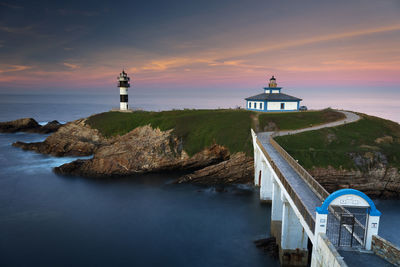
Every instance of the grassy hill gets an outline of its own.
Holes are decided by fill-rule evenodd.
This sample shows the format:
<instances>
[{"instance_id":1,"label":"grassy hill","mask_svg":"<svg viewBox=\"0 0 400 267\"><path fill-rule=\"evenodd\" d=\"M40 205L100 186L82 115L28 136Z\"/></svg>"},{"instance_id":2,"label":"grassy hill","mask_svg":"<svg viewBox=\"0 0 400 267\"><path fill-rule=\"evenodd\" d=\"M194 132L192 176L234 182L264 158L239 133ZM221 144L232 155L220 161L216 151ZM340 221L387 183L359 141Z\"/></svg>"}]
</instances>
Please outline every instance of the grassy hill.
<instances>
[{"instance_id":1,"label":"grassy hill","mask_svg":"<svg viewBox=\"0 0 400 267\"><path fill-rule=\"evenodd\" d=\"M276 125L279 130L289 130L305 128L316 125L339 120L345 118L345 115L343 114L328 108L323 110L317 111L300 112L284 113L259 113L259 117L258 115L260 130L262 131L266 130L267 125L272 123Z\"/></svg>"},{"instance_id":2,"label":"grassy hill","mask_svg":"<svg viewBox=\"0 0 400 267\"><path fill-rule=\"evenodd\" d=\"M290 136L283 136L275 138L279 144L293 156L303 166L308 169L315 167L326 167L330 165L335 168L354 169L358 169L353 158L355 154L362 155L367 158L375 157L382 154L386 157L390 166L400 167L400 124L391 121L363 114L359 114L363 118L357 122L332 128L327 128L319 130L302 133Z\"/></svg>"},{"instance_id":3,"label":"grassy hill","mask_svg":"<svg viewBox=\"0 0 400 267\"><path fill-rule=\"evenodd\" d=\"M246 152L248 155L252 155L252 147L250 129L258 124L263 128L268 122L272 122L280 129L297 129L307 127L311 124L319 124L336 120L343 114L330 110L307 112L273 113L260 113L243 110L236 110L228 109L226 110L177 110L157 112L151 112L137 111L132 113L112 112L108 112L94 115L88 118L87 122L91 127L99 130L103 135L107 137L124 134L139 126L150 125L154 128L159 128L162 130L174 129L174 134L183 139L184 150L192 155L215 143L228 147L231 153L242 151Z\"/></svg>"}]
</instances>

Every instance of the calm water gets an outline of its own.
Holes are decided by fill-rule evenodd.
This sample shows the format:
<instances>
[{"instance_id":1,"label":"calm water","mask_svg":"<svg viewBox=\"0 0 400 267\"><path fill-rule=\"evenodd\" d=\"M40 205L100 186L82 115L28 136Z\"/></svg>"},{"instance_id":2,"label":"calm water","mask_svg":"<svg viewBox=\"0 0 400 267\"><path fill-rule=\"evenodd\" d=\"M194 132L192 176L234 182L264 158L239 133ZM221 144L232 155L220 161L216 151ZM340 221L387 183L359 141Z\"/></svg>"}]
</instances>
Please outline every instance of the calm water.
<instances>
[{"instance_id":1,"label":"calm water","mask_svg":"<svg viewBox=\"0 0 400 267\"><path fill-rule=\"evenodd\" d=\"M278 266L278 263L257 249L253 244L253 240L268 236L270 207L259 205L258 194L252 188L240 187L232 187L225 193L217 193L214 188L206 188L187 185L176 185L168 184L177 174L159 175L148 175L110 181L104 181L58 176L52 173L51 168L72 160L74 158L57 158L24 151L11 147L11 143L18 140L30 142L44 140L44 135L18 133L0 135L0 266L265 266ZM87 103L81 98L68 104L35 102L34 97L32 103L19 103L22 111L13 111L13 105L4 104L0 106L1 121L30 116L42 121L57 119L66 121L86 116L95 112L107 111L110 107L101 103Z\"/></svg>"},{"instance_id":2,"label":"calm water","mask_svg":"<svg viewBox=\"0 0 400 267\"><path fill-rule=\"evenodd\" d=\"M232 187L225 193L217 193L214 188L206 188L187 185L172 185L168 183L178 174L154 174L110 181L104 181L58 176L52 173L51 168L73 160L73 158L57 158L24 151L10 146L16 140L30 142L44 140L44 135L19 133L14 134L0 134L0 266L114 266L118 265L135 266L278 266L277 262L254 247L253 240L269 236L270 206L259 205L258 193L247 187ZM53 120L68 121L113 108L111 96L55 96L44 98L40 96L26 96L22 99L14 96L8 96L0 98L0 122L23 117L32 117L42 122ZM400 237L397 225L400 218L400 201L376 201L377 206L382 212L380 234L400 246ZM164 109L161 104L148 101L142 108L153 110Z\"/></svg>"}]
</instances>

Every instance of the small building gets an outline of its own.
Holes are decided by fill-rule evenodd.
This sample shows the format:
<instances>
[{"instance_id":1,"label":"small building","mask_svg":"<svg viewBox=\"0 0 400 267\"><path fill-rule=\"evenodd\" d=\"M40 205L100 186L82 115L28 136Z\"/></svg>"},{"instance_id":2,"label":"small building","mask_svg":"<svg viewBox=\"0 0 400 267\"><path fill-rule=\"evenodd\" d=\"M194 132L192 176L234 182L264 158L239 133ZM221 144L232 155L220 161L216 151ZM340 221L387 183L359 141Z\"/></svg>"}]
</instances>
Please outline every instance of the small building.
<instances>
[{"instance_id":1,"label":"small building","mask_svg":"<svg viewBox=\"0 0 400 267\"><path fill-rule=\"evenodd\" d=\"M298 111L300 106L300 102L302 99L296 97L281 93L282 88L277 86L276 80L274 76L271 77L268 87L264 87L264 93L253 96L246 98L246 108L247 110L267 112L277 112Z\"/></svg>"}]
</instances>

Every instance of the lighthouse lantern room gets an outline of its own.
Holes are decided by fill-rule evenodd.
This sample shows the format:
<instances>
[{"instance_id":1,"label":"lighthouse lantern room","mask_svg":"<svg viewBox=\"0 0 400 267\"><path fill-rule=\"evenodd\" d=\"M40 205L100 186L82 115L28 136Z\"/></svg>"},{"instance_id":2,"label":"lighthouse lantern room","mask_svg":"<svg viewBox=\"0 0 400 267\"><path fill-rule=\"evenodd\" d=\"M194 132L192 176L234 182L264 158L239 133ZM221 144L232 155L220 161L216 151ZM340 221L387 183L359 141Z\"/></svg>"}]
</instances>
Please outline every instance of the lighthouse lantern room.
<instances>
[{"instance_id":1,"label":"lighthouse lantern room","mask_svg":"<svg viewBox=\"0 0 400 267\"><path fill-rule=\"evenodd\" d=\"M118 86L120 90L120 110L128 110L128 89L130 86L130 79L127 75L127 73L123 70L120 74L118 78Z\"/></svg>"}]
</instances>

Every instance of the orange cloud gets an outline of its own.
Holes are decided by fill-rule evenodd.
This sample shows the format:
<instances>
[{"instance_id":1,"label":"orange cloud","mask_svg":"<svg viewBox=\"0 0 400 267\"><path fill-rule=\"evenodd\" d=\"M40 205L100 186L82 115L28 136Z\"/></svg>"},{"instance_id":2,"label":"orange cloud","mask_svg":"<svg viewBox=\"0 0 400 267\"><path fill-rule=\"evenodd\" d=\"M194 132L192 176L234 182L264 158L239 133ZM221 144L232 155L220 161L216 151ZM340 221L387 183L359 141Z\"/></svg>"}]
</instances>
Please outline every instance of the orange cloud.
<instances>
[{"instance_id":1,"label":"orange cloud","mask_svg":"<svg viewBox=\"0 0 400 267\"><path fill-rule=\"evenodd\" d=\"M23 71L31 68L31 66L19 65L5 65L0 69L0 73L14 72L19 71Z\"/></svg>"},{"instance_id":2,"label":"orange cloud","mask_svg":"<svg viewBox=\"0 0 400 267\"><path fill-rule=\"evenodd\" d=\"M76 69L80 68L80 66L76 64L73 64L65 62L64 61L63 65L71 69Z\"/></svg>"}]
</instances>

